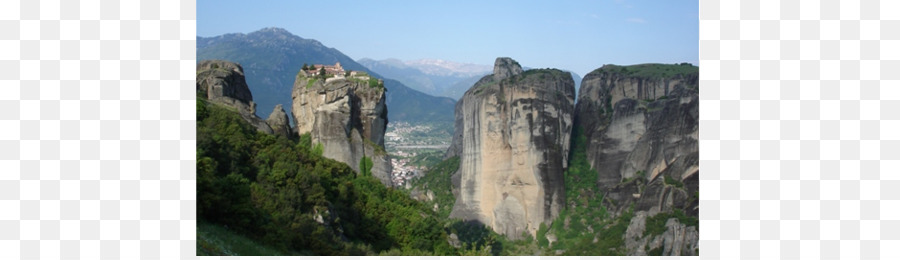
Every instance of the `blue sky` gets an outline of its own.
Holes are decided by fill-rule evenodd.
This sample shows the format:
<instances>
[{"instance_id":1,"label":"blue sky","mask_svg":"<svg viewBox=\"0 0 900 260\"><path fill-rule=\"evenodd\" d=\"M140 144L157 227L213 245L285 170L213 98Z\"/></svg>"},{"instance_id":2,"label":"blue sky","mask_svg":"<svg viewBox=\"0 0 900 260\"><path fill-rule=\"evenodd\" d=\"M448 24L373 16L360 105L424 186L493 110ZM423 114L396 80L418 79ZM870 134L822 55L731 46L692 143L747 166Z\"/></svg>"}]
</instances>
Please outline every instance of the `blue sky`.
<instances>
[{"instance_id":1,"label":"blue sky","mask_svg":"<svg viewBox=\"0 0 900 260\"><path fill-rule=\"evenodd\" d=\"M405 60L428 58L491 65L496 57L505 56L514 58L524 66L536 68L556 68L574 71L582 76L604 64L674 63L681 62L699 64L699 1L673 0L524 1L366 1L356 2L334 1L266 1L198 0L197 5L197 35L207 37L236 32L247 33L267 27L281 27L301 37L318 40L327 46L335 48L354 59L369 58L379 60L389 58Z\"/></svg>"}]
</instances>

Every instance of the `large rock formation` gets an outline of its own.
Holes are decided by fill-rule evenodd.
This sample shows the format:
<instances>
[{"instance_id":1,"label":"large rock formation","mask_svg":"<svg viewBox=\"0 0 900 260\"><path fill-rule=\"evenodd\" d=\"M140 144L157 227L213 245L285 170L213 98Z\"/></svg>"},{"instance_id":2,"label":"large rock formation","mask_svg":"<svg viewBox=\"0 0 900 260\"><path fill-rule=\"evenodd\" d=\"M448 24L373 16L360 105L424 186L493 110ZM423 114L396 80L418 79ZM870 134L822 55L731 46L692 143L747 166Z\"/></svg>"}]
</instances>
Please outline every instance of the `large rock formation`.
<instances>
[{"instance_id":1,"label":"large rock formation","mask_svg":"<svg viewBox=\"0 0 900 260\"><path fill-rule=\"evenodd\" d=\"M698 68L688 64L674 65L644 64L626 67L607 65L586 75L582 83L575 114L575 124L588 139L587 158L592 168L598 172L598 191L603 193L605 207L614 215L620 215L634 205L635 216L625 235L626 245L629 254L646 254L645 250L657 250L662 247L665 254L693 255L698 242L697 226L687 226L673 217L666 225L668 231L660 235L643 237L643 219L659 214L671 214L677 211L688 218L696 218L698 214L698 109Z\"/></svg>"},{"instance_id":2,"label":"large rock formation","mask_svg":"<svg viewBox=\"0 0 900 260\"><path fill-rule=\"evenodd\" d=\"M242 66L236 63L220 60L204 60L197 63L197 85L198 91L205 93L208 100L219 103L228 105L250 113L253 108L252 95L246 83L244 73Z\"/></svg>"},{"instance_id":3,"label":"large rock formation","mask_svg":"<svg viewBox=\"0 0 900 260\"><path fill-rule=\"evenodd\" d=\"M197 63L197 72L196 87L199 95L203 95L208 101L235 109L241 116L245 120L262 132L269 134L277 134L285 136L289 136L289 131L285 132L281 130L275 131L271 125L264 120L256 116L256 105L253 101L252 95L246 82L243 69L239 64L227 61L219 60L205 60ZM270 118L278 116L278 111L274 111ZM286 114L282 109L279 113Z\"/></svg>"},{"instance_id":4,"label":"large rock formation","mask_svg":"<svg viewBox=\"0 0 900 260\"><path fill-rule=\"evenodd\" d=\"M497 81L514 76L520 74L524 72L520 65L514 60L510 58L499 58L495 60L495 64L493 69L492 80Z\"/></svg>"},{"instance_id":5,"label":"large rock formation","mask_svg":"<svg viewBox=\"0 0 900 260\"><path fill-rule=\"evenodd\" d=\"M697 226L690 226L686 223L680 223L677 218L668 218L661 224L664 228L662 233L645 235L647 229L648 211L638 211L631 220L625 234L625 246L628 251L628 255L671 255L675 256L686 255L698 255L699 249L698 238L699 240L699 231Z\"/></svg>"},{"instance_id":6,"label":"large rock formation","mask_svg":"<svg viewBox=\"0 0 900 260\"><path fill-rule=\"evenodd\" d=\"M291 135L292 132L290 127L288 115L283 108L281 104L277 104L269 116L266 120L266 122L272 129L275 134L280 135L287 137Z\"/></svg>"},{"instance_id":7,"label":"large rock formation","mask_svg":"<svg viewBox=\"0 0 900 260\"><path fill-rule=\"evenodd\" d=\"M324 80L314 77L307 77L302 71L296 78L292 92L293 107L292 112L299 135L310 133L314 145L321 144L324 149L323 156L345 163L358 172L363 172L359 165L364 156L372 160L371 174L387 186L392 186L390 176L392 168L390 159L384 150L384 136L387 124L387 109L385 103L385 88L380 84L372 84L367 77L359 78L331 78Z\"/></svg>"},{"instance_id":8,"label":"large rock formation","mask_svg":"<svg viewBox=\"0 0 900 260\"><path fill-rule=\"evenodd\" d=\"M574 100L574 83L569 73L553 69L530 70L525 73L517 62L509 58L498 58L495 63L494 74L485 76L464 94L456 106L456 115L455 133L447 157L460 156L460 169L454 176L454 185L459 187L457 199L450 217L478 221L511 238L518 239L526 231L533 236L541 223L550 223L564 206L564 193L563 172L566 165L572 127Z\"/></svg>"}]
</instances>

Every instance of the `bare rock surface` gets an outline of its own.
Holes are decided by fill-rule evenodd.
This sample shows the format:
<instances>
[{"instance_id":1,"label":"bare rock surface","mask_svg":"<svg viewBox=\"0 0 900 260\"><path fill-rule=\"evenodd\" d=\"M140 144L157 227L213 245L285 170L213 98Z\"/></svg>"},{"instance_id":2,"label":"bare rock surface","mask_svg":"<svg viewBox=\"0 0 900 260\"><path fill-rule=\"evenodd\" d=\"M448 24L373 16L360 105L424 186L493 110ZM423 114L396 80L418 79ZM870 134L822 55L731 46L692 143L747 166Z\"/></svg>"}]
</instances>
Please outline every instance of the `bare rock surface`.
<instances>
[{"instance_id":1,"label":"bare rock surface","mask_svg":"<svg viewBox=\"0 0 900 260\"><path fill-rule=\"evenodd\" d=\"M289 123L289 119L287 114L283 108L281 104L277 104L269 116L266 120L266 122L273 130L274 134L283 136L287 137L291 136L291 129Z\"/></svg>"},{"instance_id":2,"label":"bare rock surface","mask_svg":"<svg viewBox=\"0 0 900 260\"><path fill-rule=\"evenodd\" d=\"M645 235L646 223L648 213L644 211L636 213L629 224L625 236L625 243L628 255L650 255L651 251L658 250L660 255L670 255L674 256L685 255L698 255L699 243L699 229L695 226L689 226L673 218L666 220L665 225L665 230L662 234L656 235Z\"/></svg>"},{"instance_id":3,"label":"bare rock surface","mask_svg":"<svg viewBox=\"0 0 900 260\"><path fill-rule=\"evenodd\" d=\"M642 64L631 66L604 66L590 73L584 77L575 112L575 126L582 130L588 141L587 158L592 168L598 172L597 191L603 194L605 206L613 216L621 215L633 205L635 214L625 235L627 251L631 254L647 254L645 247L653 250L662 247L663 255L695 255L698 237L698 226L687 226L674 217L668 219L664 234L643 236L643 225L646 218L661 214L679 213L688 218L696 218L699 212L698 205L699 155L698 139L699 127L699 101L698 68L691 65Z\"/></svg>"},{"instance_id":4,"label":"bare rock surface","mask_svg":"<svg viewBox=\"0 0 900 260\"><path fill-rule=\"evenodd\" d=\"M345 163L358 172L361 172L360 162L364 156L372 160L372 175L388 186L392 185L390 178L392 168L389 157L384 150L384 136L388 121L384 87L370 87L366 81L355 80L351 78L332 78L327 81L315 78L298 75L293 87L292 96L293 104L292 114L296 123L296 130L299 135L310 133L313 145L320 144L324 147L324 156Z\"/></svg>"},{"instance_id":5,"label":"bare rock surface","mask_svg":"<svg viewBox=\"0 0 900 260\"><path fill-rule=\"evenodd\" d=\"M460 169L452 178L453 185L459 188L456 202L451 213L452 217L478 221L511 238L518 239L525 231L533 236L541 223L549 223L557 216L564 205L564 193L563 172L566 165L573 122L574 98L574 83L569 73L553 69L523 71L517 62L509 58L498 58L495 63L494 74L486 76L468 90L456 105L455 118L455 133L446 157L460 156Z\"/></svg>"},{"instance_id":6,"label":"bare rock surface","mask_svg":"<svg viewBox=\"0 0 900 260\"><path fill-rule=\"evenodd\" d=\"M235 109L241 116L244 119L260 131L269 134L274 134L272 128L263 120L256 115L256 105L253 101L252 95L246 82L243 69L239 64L227 61L219 60L205 60L197 63L197 74L196 87L199 95L204 95L208 101Z\"/></svg>"}]
</instances>

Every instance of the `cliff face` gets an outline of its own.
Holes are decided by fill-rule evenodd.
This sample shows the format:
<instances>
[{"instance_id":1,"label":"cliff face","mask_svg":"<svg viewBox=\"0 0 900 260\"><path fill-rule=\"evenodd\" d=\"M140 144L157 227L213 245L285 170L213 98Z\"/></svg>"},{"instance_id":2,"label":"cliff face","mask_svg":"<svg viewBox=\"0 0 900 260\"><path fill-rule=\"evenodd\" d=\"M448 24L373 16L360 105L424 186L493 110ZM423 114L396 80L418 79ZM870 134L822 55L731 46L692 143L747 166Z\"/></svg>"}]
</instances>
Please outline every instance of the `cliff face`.
<instances>
[{"instance_id":1,"label":"cliff face","mask_svg":"<svg viewBox=\"0 0 900 260\"><path fill-rule=\"evenodd\" d=\"M372 160L371 174L388 186L392 186L390 176L392 168L389 157L384 150L384 136L387 124L387 109L385 103L385 89L381 87L371 87L367 81L351 78L343 79L331 78L326 81L312 77L298 75L295 81L292 93L293 105L292 114L295 120L298 134L310 133L313 145L320 144L324 147L324 156L346 163L357 172L361 172L360 163L364 156Z\"/></svg>"},{"instance_id":2,"label":"cliff face","mask_svg":"<svg viewBox=\"0 0 900 260\"><path fill-rule=\"evenodd\" d=\"M243 68L239 64L227 61L219 60L205 60L198 63L197 68L197 74L196 87L199 95L204 95L208 101L235 109L241 116L245 120L262 132L269 134L276 134L288 137L291 132L282 130L288 127L279 124L282 122L271 118L278 118L279 114L284 115L285 113L279 104L277 108L272 113L268 122L256 116L256 105L253 101L253 98L245 79ZM278 130L273 130L273 128L278 128ZM271 127L270 124L276 124Z\"/></svg>"},{"instance_id":3,"label":"cliff face","mask_svg":"<svg viewBox=\"0 0 900 260\"><path fill-rule=\"evenodd\" d=\"M243 68L238 64L231 62L219 60L205 60L198 63L197 68L197 88L207 94L207 99L211 101L230 105L241 110L248 112L252 111L252 95L246 83Z\"/></svg>"},{"instance_id":4,"label":"cliff face","mask_svg":"<svg viewBox=\"0 0 900 260\"><path fill-rule=\"evenodd\" d=\"M557 216L564 205L564 194L563 171L566 166L572 127L574 92L574 83L569 73L551 69L531 70L524 73L518 63L508 58L498 58L495 63L494 74L486 76L465 93L456 106L456 122L453 142L447 156L460 156L460 168L453 178L454 185L459 187L456 203L451 213L451 217L475 220L492 227L495 231L514 239L519 239L524 232L535 233L541 223L549 223Z\"/></svg>"},{"instance_id":5,"label":"cliff face","mask_svg":"<svg viewBox=\"0 0 900 260\"><path fill-rule=\"evenodd\" d=\"M607 65L586 75L582 83L575 115L576 128L580 128L588 139L587 160L598 173L598 191L604 194L604 206L614 215L623 214L633 203L635 214L625 235L626 245L630 255L646 254L646 249L652 250L662 248L664 254L681 255L695 255L699 236L696 224L683 223L674 217L665 222L666 233L643 237L646 219L659 214L671 214L680 213L689 218L698 216L698 109L698 68L690 65L673 65L646 64L624 67Z\"/></svg>"}]
</instances>

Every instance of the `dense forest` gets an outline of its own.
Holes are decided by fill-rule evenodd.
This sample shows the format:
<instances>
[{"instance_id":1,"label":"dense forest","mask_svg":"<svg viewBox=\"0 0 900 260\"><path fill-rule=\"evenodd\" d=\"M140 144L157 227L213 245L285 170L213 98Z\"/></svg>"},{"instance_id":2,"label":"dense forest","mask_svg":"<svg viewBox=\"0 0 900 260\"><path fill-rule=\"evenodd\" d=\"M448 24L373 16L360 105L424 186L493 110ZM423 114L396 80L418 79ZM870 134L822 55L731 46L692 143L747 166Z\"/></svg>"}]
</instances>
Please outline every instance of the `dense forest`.
<instances>
[{"instance_id":1,"label":"dense forest","mask_svg":"<svg viewBox=\"0 0 900 260\"><path fill-rule=\"evenodd\" d=\"M215 240L228 240L214 235L225 233L243 237L268 249L261 254L335 255L367 255L390 254L419 255L454 255L467 253L449 244L447 232L452 226L438 218L436 213L400 190L387 188L370 175L357 174L346 165L321 156L321 148L312 147L308 136L292 139L260 133L229 108L211 103L200 97L197 102L197 135L198 255L240 254L218 245Z\"/></svg>"}]
</instances>

